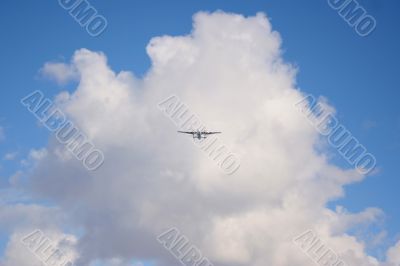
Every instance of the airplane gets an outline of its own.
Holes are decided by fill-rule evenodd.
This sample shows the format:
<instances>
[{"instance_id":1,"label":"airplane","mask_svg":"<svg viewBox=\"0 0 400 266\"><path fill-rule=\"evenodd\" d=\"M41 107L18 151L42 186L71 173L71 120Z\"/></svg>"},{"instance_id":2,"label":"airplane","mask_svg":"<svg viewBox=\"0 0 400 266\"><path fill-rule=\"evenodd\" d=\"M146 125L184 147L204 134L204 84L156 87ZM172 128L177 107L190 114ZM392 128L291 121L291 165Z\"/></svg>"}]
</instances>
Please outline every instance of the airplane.
<instances>
[{"instance_id":1,"label":"airplane","mask_svg":"<svg viewBox=\"0 0 400 266\"><path fill-rule=\"evenodd\" d=\"M202 138L206 139L208 135L215 134L219 134L222 132L212 132L202 131L196 130L198 131L177 131L180 133L191 134L193 137L193 139L198 138L196 139L201 140Z\"/></svg>"}]
</instances>

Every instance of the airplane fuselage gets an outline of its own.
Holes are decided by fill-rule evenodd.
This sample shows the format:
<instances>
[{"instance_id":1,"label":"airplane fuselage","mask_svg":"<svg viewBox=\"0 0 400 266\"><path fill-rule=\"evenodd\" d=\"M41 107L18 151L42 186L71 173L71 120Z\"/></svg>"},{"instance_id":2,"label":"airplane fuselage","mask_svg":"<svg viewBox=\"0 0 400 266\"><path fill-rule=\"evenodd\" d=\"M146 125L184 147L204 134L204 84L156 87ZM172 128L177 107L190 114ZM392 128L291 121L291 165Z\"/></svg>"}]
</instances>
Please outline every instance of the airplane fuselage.
<instances>
[{"instance_id":1,"label":"airplane fuselage","mask_svg":"<svg viewBox=\"0 0 400 266\"><path fill-rule=\"evenodd\" d=\"M196 132L197 139L201 140L202 136L201 132L199 131Z\"/></svg>"}]
</instances>

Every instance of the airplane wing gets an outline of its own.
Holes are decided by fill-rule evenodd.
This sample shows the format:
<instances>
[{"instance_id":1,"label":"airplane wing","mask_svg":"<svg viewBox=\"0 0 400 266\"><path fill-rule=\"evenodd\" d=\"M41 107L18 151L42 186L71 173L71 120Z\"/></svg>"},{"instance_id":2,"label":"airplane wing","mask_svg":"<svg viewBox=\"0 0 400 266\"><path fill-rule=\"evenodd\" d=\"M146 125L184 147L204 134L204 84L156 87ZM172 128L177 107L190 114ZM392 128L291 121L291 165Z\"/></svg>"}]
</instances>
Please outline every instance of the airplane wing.
<instances>
[{"instance_id":1,"label":"airplane wing","mask_svg":"<svg viewBox=\"0 0 400 266\"><path fill-rule=\"evenodd\" d=\"M202 134L208 134L206 135L213 134L219 134L222 132L202 132Z\"/></svg>"},{"instance_id":2,"label":"airplane wing","mask_svg":"<svg viewBox=\"0 0 400 266\"><path fill-rule=\"evenodd\" d=\"M177 131L180 133L190 134L194 134L197 132L189 131Z\"/></svg>"}]
</instances>

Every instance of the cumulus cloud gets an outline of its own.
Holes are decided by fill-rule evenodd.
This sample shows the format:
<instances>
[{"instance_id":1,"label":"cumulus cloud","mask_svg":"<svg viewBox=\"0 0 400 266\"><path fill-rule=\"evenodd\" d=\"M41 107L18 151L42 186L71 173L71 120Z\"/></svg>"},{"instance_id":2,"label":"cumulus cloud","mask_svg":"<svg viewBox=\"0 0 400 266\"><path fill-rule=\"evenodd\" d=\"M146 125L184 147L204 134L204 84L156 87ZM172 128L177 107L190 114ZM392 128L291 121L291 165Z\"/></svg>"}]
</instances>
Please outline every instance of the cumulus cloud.
<instances>
[{"instance_id":1,"label":"cumulus cloud","mask_svg":"<svg viewBox=\"0 0 400 266\"><path fill-rule=\"evenodd\" d=\"M36 255L30 251L28 247L22 243L22 239L26 236L37 230L44 230L43 237L50 239L54 244L65 252L65 255L72 259L76 258L76 252L73 250L76 245L76 236L61 232L59 228L70 228L71 220L59 208L30 203L31 204L14 203L17 199L21 200L24 195L16 197L16 192L11 190L0 190L0 227L3 234L9 235L9 241L4 252L4 254L0 261L0 266L30 266L43 265Z\"/></svg>"},{"instance_id":2,"label":"cumulus cloud","mask_svg":"<svg viewBox=\"0 0 400 266\"><path fill-rule=\"evenodd\" d=\"M193 31L187 36L166 36L153 38L146 48L153 65L143 79L138 79L133 73L126 71L115 73L107 64L106 54L82 49L76 51L69 66L43 67L63 81L72 75L65 69L73 69L79 77L79 83L74 93L63 92L57 99L58 104L105 154L105 164L95 172L89 172L54 139L50 140L45 152L37 156L38 162L30 177L29 190L38 198L53 201L81 232L75 248L80 255L76 265L86 265L95 261L115 261L119 265L128 265L129 260L155 261L156 265L169 266L180 264L156 240L156 236L171 227L176 227L216 265L276 266L311 265L311 261L291 240L309 228L313 230L349 265L386 265L365 253L365 243L347 233L356 226L375 223L383 219L380 209L368 208L359 213L350 213L340 206L333 210L327 208L327 203L344 196L343 186L360 181L364 178L353 169L343 169L330 163L321 147L323 142L317 132L295 106L304 96L296 87L296 70L281 58L281 39L264 14L248 17L220 12L202 13L194 15ZM178 96L209 128L222 131L221 140L241 158L241 168L231 176L224 174L190 139L176 133L175 125L158 109L157 104L173 94ZM399 264L399 249L395 247L389 251L388 266Z\"/></svg>"},{"instance_id":3,"label":"cumulus cloud","mask_svg":"<svg viewBox=\"0 0 400 266\"><path fill-rule=\"evenodd\" d=\"M4 266L32 266L53 265L63 265L63 262L73 261L76 255L73 249L73 246L77 239L72 235L68 235L58 231L51 231L41 232L37 230L30 231L24 230L23 231L14 233L10 238L10 240L6 248L4 257L2 262ZM51 257L55 250L60 253ZM47 246L45 244L49 245L51 248L46 249ZM49 258L48 263L43 263ZM34 248L29 248L30 244Z\"/></svg>"},{"instance_id":4,"label":"cumulus cloud","mask_svg":"<svg viewBox=\"0 0 400 266\"><path fill-rule=\"evenodd\" d=\"M388 250L387 257L388 262L394 265L398 265L400 260L400 240L396 245Z\"/></svg>"},{"instance_id":5,"label":"cumulus cloud","mask_svg":"<svg viewBox=\"0 0 400 266\"><path fill-rule=\"evenodd\" d=\"M78 78L78 73L74 67L68 64L62 63L53 62L49 62L44 65L40 71L40 74L47 78L48 78L55 81L60 84L64 84L70 81L79 79Z\"/></svg>"}]
</instances>

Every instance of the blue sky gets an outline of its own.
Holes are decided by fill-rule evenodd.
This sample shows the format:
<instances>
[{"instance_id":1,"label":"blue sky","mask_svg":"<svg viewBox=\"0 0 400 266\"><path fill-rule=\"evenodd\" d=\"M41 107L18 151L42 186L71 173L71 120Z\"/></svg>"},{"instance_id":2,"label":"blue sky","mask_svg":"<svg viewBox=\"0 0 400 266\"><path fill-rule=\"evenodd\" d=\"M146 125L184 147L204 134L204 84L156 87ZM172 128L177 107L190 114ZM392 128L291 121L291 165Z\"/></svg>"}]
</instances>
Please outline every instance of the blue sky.
<instances>
[{"instance_id":1,"label":"blue sky","mask_svg":"<svg viewBox=\"0 0 400 266\"><path fill-rule=\"evenodd\" d=\"M49 135L46 129L38 127L35 119L20 103L21 97L38 88L52 98L61 91L60 86L41 77L38 72L45 62L52 61L68 62L76 49L84 48L103 52L107 55L109 64L114 71L129 70L141 78L151 65L145 48L152 37L166 35L186 35L191 31L193 14L199 11L213 11L220 10L251 16L264 11L270 19L274 30L281 34L284 60L298 66L297 85L302 91L325 96L336 109L338 118L377 159L378 173L368 177L363 182L346 186L346 197L333 203L343 205L350 211L358 212L369 206L381 208L386 213L384 226L389 236L384 247L394 244L400 238L400 211L397 203L400 184L398 172L400 145L400 109L398 104L400 77L398 70L400 40L398 32L400 1L358 0L377 21L376 30L366 37L361 37L324 1L256 0L252 1L236 0L136 1L122 0L114 1L94 0L90 1L108 21L108 27L100 37L92 37L61 8L57 1L4 0L0 13L0 26L2 37L0 52L2 79L0 114L0 123L6 137L0 143L0 154L2 158L8 153L18 152L15 160L2 160L0 164L0 188L7 188L9 177L21 168L20 161L26 158L30 149L45 146ZM9 236L0 230L0 250L4 248ZM352 167L338 156L334 162L346 168ZM68 84L63 89L72 90L74 85ZM381 250L370 251L381 257Z\"/></svg>"}]
</instances>

